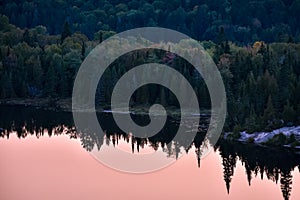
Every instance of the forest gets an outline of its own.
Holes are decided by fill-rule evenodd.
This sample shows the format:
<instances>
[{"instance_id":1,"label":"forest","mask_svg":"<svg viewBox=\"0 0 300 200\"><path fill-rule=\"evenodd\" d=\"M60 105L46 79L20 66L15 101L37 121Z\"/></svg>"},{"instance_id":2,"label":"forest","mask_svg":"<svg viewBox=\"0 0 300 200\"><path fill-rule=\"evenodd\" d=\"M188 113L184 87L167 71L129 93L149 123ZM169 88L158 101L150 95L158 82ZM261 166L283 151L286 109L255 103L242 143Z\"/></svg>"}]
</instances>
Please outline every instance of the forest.
<instances>
[{"instance_id":1,"label":"forest","mask_svg":"<svg viewBox=\"0 0 300 200\"><path fill-rule=\"evenodd\" d=\"M17 98L71 98L73 83L77 71L84 59L93 48L110 36L127 29L146 26L157 26L169 28L180 31L198 40L213 58L221 73L226 88L228 113L224 130L239 133L242 129L250 133L263 130L269 131L284 126L300 124L300 46L300 28L298 24L300 17L300 0L289 0L241 1L233 0L215 1L176 0L168 1L129 1L94 1L90 0L86 1L39 0L27 1L20 0L12 2L4 0L0 4L0 82L0 99ZM160 102L168 106L176 106L177 101L168 90L152 86L138 90L133 99L135 104ZM210 106L207 90L201 79L197 78L184 62L175 56L167 63L173 66L193 82L195 91L203 96L200 100L200 105L206 108ZM122 63L130 61L124 58L110 67L106 75L100 82L110 88L101 96L97 97L100 104L106 104L110 97L109 93L118 78L126 71L126 67ZM148 61L164 62L168 52L151 52L146 52ZM166 97L157 97L157 92L164 93Z\"/></svg>"},{"instance_id":2,"label":"forest","mask_svg":"<svg viewBox=\"0 0 300 200\"><path fill-rule=\"evenodd\" d=\"M85 0L17 0L13 1L7 0L0 1L0 12L5 15L10 19L11 23L21 28L33 28L38 25L42 25L46 27L49 34L60 34L63 27L63 24L66 20L70 25L71 30L75 32L79 31L84 34L90 39L93 39L95 34L100 31L113 31L118 32L138 27L155 26L168 28L182 32L198 40L212 40L216 43L217 31L221 25L223 26L229 40L237 43L246 44L261 40L267 42L286 42L292 38L299 43L300 37L299 20L300 0L294 0L198 0L171 0L167 1L159 0Z\"/></svg>"}]
</instances>

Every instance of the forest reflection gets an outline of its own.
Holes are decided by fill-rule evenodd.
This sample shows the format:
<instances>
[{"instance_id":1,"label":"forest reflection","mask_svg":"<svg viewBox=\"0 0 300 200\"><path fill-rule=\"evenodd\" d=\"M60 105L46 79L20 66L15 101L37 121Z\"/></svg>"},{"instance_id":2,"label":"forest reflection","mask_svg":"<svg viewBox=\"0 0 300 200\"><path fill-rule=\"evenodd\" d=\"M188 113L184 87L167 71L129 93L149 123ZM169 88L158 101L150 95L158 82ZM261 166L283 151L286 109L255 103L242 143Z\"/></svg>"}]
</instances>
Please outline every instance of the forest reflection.
<instances>
[{"instance_id":1,"label":"forest reflection","mask_svg":"<svg viewBox=\"0 0 300 200\"><path fill-rule=\"evenodd\" d=\"M202 151L202 146L205 141L205 130L200 128L194 140L190 145L183 144L179 141L173 141L174 135L167 133L175 132L178 125L176 119L168 118L170 124L164 128L164 130L153 136L148 138L141 138L135 137L131 134L127 134L119 130L111 121L111 114L107 113L101 113L99 117L104 121L103 127L105 134L101 136L96 134L79 133L75 128L72 118L72 113L49 111L23 107L9 106L0 106L0 137L9 139L11 134L15 134L20 138L24 138L30 135L34 135L38 138L47 135L51 137L55 135L67 135L72 139L77 139L81 141L82 147L88 151L92 151L96 147L99 151L102 145L112 144L113 146L117 146L121 140L127 142L131 147L132 153L138 153L142 149L149 147L155 151L161 148L165 153L167 157L171 157L177 159L181 151L188 152L195 149L195 157L198 163L198 167L200 167L200 159ZM252 178L258 176L262 179L266 178L280 185L283 197L285 200L290 198L292 187L292 173L295 168L300 168L300 154L287 149L267 148L260 146L247 144L233 143L224 140L220 140L214 147L215 152L219 152L222 159L223 171L223 175L227 192L230 193L230 186L238 160L242 163L245 169L245 175L250 187ZM208 120L204 118L204 123ZM142 120L141 118L136 120Z\"/></svg>"}]
</instances>

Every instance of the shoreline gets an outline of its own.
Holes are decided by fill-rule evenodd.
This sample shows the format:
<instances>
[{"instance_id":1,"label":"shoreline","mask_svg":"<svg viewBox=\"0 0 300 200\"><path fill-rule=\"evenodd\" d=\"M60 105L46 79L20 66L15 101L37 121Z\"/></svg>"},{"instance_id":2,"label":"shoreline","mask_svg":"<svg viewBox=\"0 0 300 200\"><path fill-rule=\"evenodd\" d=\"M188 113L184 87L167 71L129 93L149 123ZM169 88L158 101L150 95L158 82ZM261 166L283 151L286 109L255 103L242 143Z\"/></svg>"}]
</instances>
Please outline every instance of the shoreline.
<instances>
[{"instance_id":1,"label":"shoreline","mask_svg":"<svg viewBox=\"0 0 300 200\"><path fill-rule=\"evenodd\" d=\"M225 133L222 138L223 139L227 141L234 141L247 144L251 144L268 147L286 148L291 149L298 151L300 151L300 126L285 126L283 127L266 132L267 131L261 131L255 132L250 134L245 131L240 132L240 136L236 138L235 139L232 132Z\"/></svg>"},{"instance_id":2,"label":"shoreline","mask_svg":"<svg viewBox=\"0 0 300 200\"><path fill-rule=\"evenodd\" d=\"M54 98L28 98L24 99L14 98L10 98L8 99L0 99L0 105L9 106L18 106L33 107L39 109L57 111L68 112L72 112L72 103L71 98L60 99Z\"/></svg>"},{"instance_id":3,"label":"shoreline","mask_svg":"<svg viewBox=\"0 0 300 200\"><path fill-rule=\"evenodd\" d=\"M231 137L233 133L229 132L222 134L221 139L228 141L232 141L241 143L252 144L261 146L262 145L268 147L274 147L294 149L300 151L300 126L293 126L289 127L283 127L274 130L270 132L260 131L250 134L245 131L240 132L240 137L236 138ZM48 110L60 112L72 112L72 99L70 98L61 99L55 98L30 98L24 99L12 98L7 99L0 99L0 105L9 106L21 106L30 107L38 109ZM296 136L296 140L295 145L285 142L278 144L278 141L273 142L275 143L267 142L275 139L281 132L286 138L286 142L292 134ZM137 106L131 110L130 114L144 115L148 114L147 106L141 106ZM180 109L170 107L168 110L168 114L175 118L180 116ZM104 112L109 113L113 111L105 109L105 105L104 107L97 107L96 110L98 112ZM201 116L207 117L211 114L207 111L201 112Z\"/></svg>"},{"instance_id":4,"label":"shoreline","mask_svg":"<svg viewBox=\"0 0 300 200\"><path fill-rule=\"evenodd\" d=\"M60 112L72 112L72 99L70 98L59 99L57 98L28 98L24 99L14 98L10 98L8 99L0 99L0 105L7 106L20 106L31 107L44 110L48 110ZM136 106L131 108L130 111L131 114L144 115L148 115L149 111L149 105L138 105ZM175 118L180 116L180 113L181 115L180 109L173 107L167 107L166 110L167 110L167 114ZM99 112L104 112L109 113L113 112L108 108L110 107L105 105L103 106L96 106L96 111ZM201 109L201 113L200 116L202 117L206 117L210 116L210 112L209 110ZM183 114L191 115L195 115L192 111L188 111ZM126 112L121 111L125 109L120 108L120 113L124 113ZM160 113L158 110L158 115L164 114L164 113L160 111Z\"/></svg>"}]
</instances>

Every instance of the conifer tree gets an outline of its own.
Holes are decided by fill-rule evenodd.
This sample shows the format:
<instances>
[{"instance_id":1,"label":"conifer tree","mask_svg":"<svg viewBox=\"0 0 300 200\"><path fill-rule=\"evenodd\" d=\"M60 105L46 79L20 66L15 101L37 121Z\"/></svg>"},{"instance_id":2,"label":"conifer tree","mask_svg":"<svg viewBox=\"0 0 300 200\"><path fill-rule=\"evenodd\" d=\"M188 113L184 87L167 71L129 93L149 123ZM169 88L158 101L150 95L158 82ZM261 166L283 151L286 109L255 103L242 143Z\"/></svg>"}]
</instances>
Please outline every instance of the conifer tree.
<instances>
[{"instance_id":1,"label":"conifer tree","mask_svg":"<svg viewBox=\"0 0 300 200\"><path fill-rule=\"evenodd\" d=\"M61 45L65 39L66 38L71 36L71 30L68 22L65 22L63 28L61 35Z\"/></svg>"}]
</instances>

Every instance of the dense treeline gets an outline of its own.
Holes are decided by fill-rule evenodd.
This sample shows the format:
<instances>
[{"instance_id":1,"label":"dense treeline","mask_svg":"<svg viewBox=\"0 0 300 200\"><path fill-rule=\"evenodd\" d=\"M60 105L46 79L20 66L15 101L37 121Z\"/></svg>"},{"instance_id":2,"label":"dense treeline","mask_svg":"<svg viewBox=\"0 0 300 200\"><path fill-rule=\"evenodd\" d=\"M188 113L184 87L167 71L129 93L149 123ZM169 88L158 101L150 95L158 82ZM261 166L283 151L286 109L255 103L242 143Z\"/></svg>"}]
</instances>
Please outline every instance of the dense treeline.
<instances>
[{"instance_id":1,"label":"dense treeline","mask_svg":"<svg viewBox=\"0 0 300 200\"><path fill-rule=\"evenodd\" d=\"M222 75L227 92L228 114L225 130L232 130L236 132L246 129L250 132L264 129L269 130L285 125L300 124L300 106L300 45L293 43L274 43L268 44L258 41L250 46L238 46L228 41L228 37L222 27L220 29L217 42L207 41L201 43L212 56ZM71 97L73 82L77 71L82 61L93 47L114 32L101 32L96 40L89 40L85 35L78 32L72 33L69 24L65 23L60 35L49 35L46 27L40 26L30 29L21 29L10 24L8 18L2 14L0 21L0 98L48 97L57 98ZM196 91L200 97L200 106L206 107L210 105L209 97L203 81L188 68L184 62L173 55L167 53L145 52L115 63L102 79L99 88L105 86L105 91L98 99L100 103L107 103L113 86L121 75L127 70L124 63L129 63L137 65L147 62L158 62L172 65L192 82ZM135 94L134 103L154 103L158 101L167 106L176 106L176 98L166 89L160 89L155 86L151 88L142 88ZM139 56L143 59L129 60Z\"/></svg>"},{"instance_id":2,"label":"dense treeline","mask_svg":"<svg viewBox=\"0 0 300 200\"><path fill-rule=\"evenodd\" d=\"M1 49L0 53L1 63L0 69L1 73L1 89L0 98L48 96L56 97L68 97L71 93L74 76L85 55L85 45L91 48L96 45L90 44L86 36L78 33L72 34L66 29L67 35L62 34L62 36L54 35L48 35L46 27L38 26L29 30L22 30L10 24L6 16L1 16L0 33Z\"/></svg>"},{"instance_id":3,"label":"dense treeline","mask_svg":"<svg viewBox=\"0 0 300 200\"><path fill-rule=\"evenodd\" d=\"M140 1L136 0L89 0L85 1L81 0L20 0L16 1L2 0L0 3L0 12L10 18L13 25L23 28L33 28L38 25L44 25L50 34L60 34L62 28L62 24L67 21L74 32L79 31L86 35L91 39L94 37L94 33L101 31L108 31L112 30L118 32L133 28L147 26L157 26L169 28L183 32L198 40L216 40L217 31L222 25L230 41L236 41L246 44L259 40L270 42L286 42L293 39L298 42L300 39L300 31L299 26L300 16L299 12L300 8L300 0L220 0L171 0L167 1L159 0L144 0Z\"/></svg>"},{"instance_id":4,"label":"dense treeline","mask_svg":"<svg viewBox=\"0 0 300 200\"><path fill-rule=\"evenodd\" d=\"M225 69L227 71L225 76L223 75L226 87L228 102L228 126L235 125L235 130L246 129L250 133L264 129L268 131L286 125L291 125L300 122L299 115L300 117L300 65L299 61L300 45L287 43L275 43L267 45L262 42L255 42L252 48L246 47L232 47L229 54L224 54L220 56L219 65L221 72Z\"/></svg>"}]
</instances>

